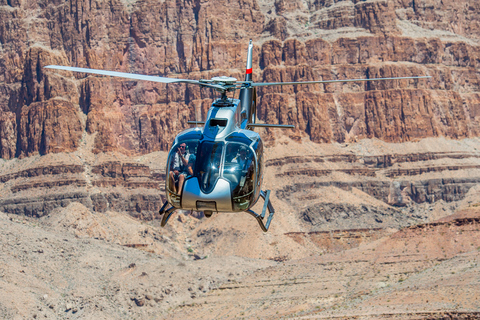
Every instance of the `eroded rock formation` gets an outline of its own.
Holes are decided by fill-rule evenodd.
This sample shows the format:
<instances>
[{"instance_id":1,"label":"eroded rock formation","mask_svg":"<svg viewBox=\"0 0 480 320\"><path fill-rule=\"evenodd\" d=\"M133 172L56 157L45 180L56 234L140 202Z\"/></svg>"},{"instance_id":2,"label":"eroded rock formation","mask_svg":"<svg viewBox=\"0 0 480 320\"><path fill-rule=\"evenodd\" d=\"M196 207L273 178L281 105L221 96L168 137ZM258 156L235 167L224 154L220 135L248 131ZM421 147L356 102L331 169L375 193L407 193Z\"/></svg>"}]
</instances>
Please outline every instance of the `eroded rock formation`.
<instances>
[{"instance_id":1,"label":"eroded rock formation","mask_svg":"<svg viewBox=\"0 0 480 320\"><path fill-rule=\"evenodd\" d=\"M22 2L2 0L0 10L0 153L3 159L77 149L83 132L96 133L95 152L118 151L127 154L142 154L166 149L177 132L188 127L187 120L204 115L214 95L209 90L181 85L164 85L89 76L64 72L46 71L43 66L57 64L197 79L223 74L242 78L248 38L255 40L254 67L256 81L286 81L424 75L432 76L431 80L420 80L279 87L263 88L259 95L259 118L267 122L296 124L297 130L290 136L307 135L315 142L340 142L372 137L398 142L438 136L457 138L478 136L479 78L476 69L479 63L478 36L480 8L468 1L443 2L405 1L306 1L275 1L274 6L261 0L221 3L217 1L199 2L112 1Z\"/></svg>"}]
</instances>

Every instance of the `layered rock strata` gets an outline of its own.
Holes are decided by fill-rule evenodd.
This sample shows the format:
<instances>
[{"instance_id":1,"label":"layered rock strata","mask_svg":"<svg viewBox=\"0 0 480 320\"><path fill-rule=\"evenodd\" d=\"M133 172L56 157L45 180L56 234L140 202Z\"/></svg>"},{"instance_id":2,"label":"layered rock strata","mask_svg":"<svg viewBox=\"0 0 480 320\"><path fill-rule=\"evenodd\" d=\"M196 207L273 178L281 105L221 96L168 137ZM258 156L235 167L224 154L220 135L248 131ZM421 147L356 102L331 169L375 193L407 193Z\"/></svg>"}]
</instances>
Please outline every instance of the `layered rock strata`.
<instances>
[{"instance_id":1,"label":"layered rock strata","mask_svg":"<svg viewBox=\"0 0 480 320\"><path fill-rule=\"evenodd\" d=\"M1 175L0 180L3 184L0 200L0 210L6 213L11 213L35 217L41 217L50 213L59 208L65 207L74 202L80 203L95 212L104 212L108 211L125 212L134 217L144 220L150 220L156 217L164 199L164 193L163 189L165 178L163 173L151 170L148 166L137 163L110 160L91 166L64 163L53 166L41 167L42 163L32 163L30 168L8 174ZM87 171L91 172L92 177L87 176Z\"/></svg>"},{"instance_id":2,"label":"layered rock strata","mask_svg":"<svg viewBox=\"0 0 480 320\"><path fill-rule=\"evenodd\" d=\"M326 143L355 142L367 137L389 142L417 141L426 137L469 138L479 135L479 76L476 70L480 62L478 31L480 8L466 1L426 3L407 1L292 1L275 1L274 9L265 1L230 2L228 7L215 1L189 3L144 1L69 1L61 3L0 1L0 157L7 159L66 152L79 152L86 136L94 138L91 150L96 155L111 152L132 156L168 149L177 133L188 127L187 120L203 120L214 96L211 90L193 86L156 84L46 70L44 66L54 64L196 79L226 74L242 79L246 57L246 44L251 37L254 43L254 79L266 82L321 80L429 75L431 79L296 86L265 87L259 90L258 115L261 121L296 125L296 129L288 132L265 131L261 134L272 145L286 135L298 142L309 140L326 149ZM325 157L317 154L304 158L271 157L266 167L276 171L275 178L290 182L275 189L276 195L296 208L300 199L308 199L311 205L300 210L302 219L313 226L329 220L341 221L343 215L371 217L355 228L379 224L406 225L405 215L418 219L427 216L409 205L457 202L478 182L476 152L451 153L447 148L433 152L390 153L379 150L372 155L352 152ZM79 164L59 165L49 173L49 164L32 167L32 172L2 170L3 192L0 200L5 211L37 216L76 200L96 211L117 210L152 219L161 202L162 170L132 165L130 161L83 161ZM314 202L320 194L302 194L308 188L350 191L359 190L392 207L380 209L376 206ZM441 12L455 22L437 18ZM321 210L331 212L329 217L322 215Z\"/></svg>"},{"instance_id":3,"label":"layered rock strata","mask_svg":"<svg viewBox=\"0 0 480 320\"><path fill-rule=\"evenodd\" d=\"M432 219L432 210L441 210L445 216L454 209L480 182L480 154L474 150L480 148L476 139L452 143L443 139L433 139L410 145L380 144L368 140L347 145L338 145L302 156L291 156L279 155L290 149L278 145L266 152L266 172L263 188L272 190L273 203L279 215L288 215L294 214L305 232L352 229L384 228L388 227L397 228ZM165 171L164 162L167 155L163 153L133 158L116 154L99 156L82 149L73 153L5 161L0 176L0 211L38 217L51 213L55 208L67 206L70 202L80 202L92 211L99 212L113 211L126 212L135 217L148 220L156 218L164 199ZM312 141L301 144L306 150L313 147ZM436 146L434 150L426 151L430 146ZM451 148L450 152L438 151ZM300 148L297 154L304 154Z\"/></svg>"}]
</instances>

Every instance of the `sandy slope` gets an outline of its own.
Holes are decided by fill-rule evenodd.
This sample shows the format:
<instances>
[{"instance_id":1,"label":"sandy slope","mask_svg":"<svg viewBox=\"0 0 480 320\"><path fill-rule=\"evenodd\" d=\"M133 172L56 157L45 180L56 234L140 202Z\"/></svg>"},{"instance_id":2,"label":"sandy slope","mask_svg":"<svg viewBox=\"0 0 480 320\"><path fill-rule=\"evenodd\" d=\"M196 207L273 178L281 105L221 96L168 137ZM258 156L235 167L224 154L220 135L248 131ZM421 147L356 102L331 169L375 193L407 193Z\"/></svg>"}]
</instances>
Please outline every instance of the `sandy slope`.
<instances>
[{"instance_id":1,"label":"sandy slope","mask_svg":"<svg viewBox=\"0 0 480 320\"><path fill-rule=\"evenodd\" d=\"M0 318L13 319L35 318L62 319L155 319L162 318L179 319L260 318L264 319L297 318L421 319L446 317L472 319L479 316L480 279L478 266L480 242L480 191L478 186L470 189L463 200L455 202L438 202L394 208L356 188L348 191L333 186L299 191L291 199L272 194L276 214L268 234L261 232L255 220L246 213L216 214L210 219L198 219L185 212L176 213L165 228L160 228L158 220L143 222L123 213L108 211L104 213L93 212L80 203L73 203L39 219L0 213ZM401 154L429 151L470 152L480 145L476 138L459 141L428 140L416 143L388 144L373 140L347 145L329 145L319 148L307 141L295 145L296 150L311 157L356 154L372 155L394 153ZM293 177L280 175L294 167L321 170L345 164L328 161L266 167L265 187L276 191L310 178L306 176ZM350 210L351 216L332 216L330 222L314 225L306 222L300 213L307 206L320 207L326 204L340 205ZM286 139L267 150L267 160L283 159L291 153L292 141ZM473 171L461 170L425 173L411 179L436 178L449 175L468 176ZM360 176L334 173L319 178L334 181L364 178ZM138 157L137 162L154 164L157 155ZM23 159L15 161L28 167L41 159ZM477 158L454 160L463 165ZM393 164L404 169L415 164ZM381 214L383 221L377 222L375 214ZM442 160L432 161L432 165L439 165ZM355 212L367 206L369 211ZM261 211L261 202L254 210Z\"/></svg>"},{"instance_id":2,"label":"sandy slope","mask_svg":"<svg viewBox=\"0 0 480 320\"><path fill-rule=\"evenodd\" d=\"M1 214L0 219L0 241L1 245L0 262L0 317L4 319L46 318L51 319L73 318L86 319L111 319L154 318L163 317L172 308L216 287L222 283L235 280L258 269L273 265L274 262L237 257L210 258L194 261L187 259L187 255L180 260L109 242L76 235L64 230L50 230L33 220L21 220ZM114 217L109 224L119 223Z\"/></svg>"},{"instance_id":3,"label":"sandy slope","mask_svg":"<svg viewBox=\"0 0 480 320\"><path fill-rule=\"evenodd\" d=\"M353 248L334 253L314 254L310 257L279 262L241 257L248 254L247 241L239 231L243 226L222 230L210 243L204 243L204 253L186 236L187 230L211 230L212 224L226 223L220 218L207 223L208 227L194 229L195 218L185 217L174 222L176 237L161 234L156 226L143 223L120 214L90 215L79 203L66 208L62 220L57 215L40 220L25 219L15 216L0 215L1 252L0 257L0 310L2 318L29 318L33 317L95 319L168 318L172 319L253 318L338 318L358 316L365 319L388 318L437 318L446 312L456 316L477 317L480 303L479 251L480 245L480 210L475 207L465 209L451 217L435 223L402 229ZM251 252L257 252L262 246L275 247L266 234L260 243L250 242ZM282 246L290 242L292 251L302 247L289 237ZM148 246L127 247L132 243L148 243Z\"/></svg>"}]
</instances>

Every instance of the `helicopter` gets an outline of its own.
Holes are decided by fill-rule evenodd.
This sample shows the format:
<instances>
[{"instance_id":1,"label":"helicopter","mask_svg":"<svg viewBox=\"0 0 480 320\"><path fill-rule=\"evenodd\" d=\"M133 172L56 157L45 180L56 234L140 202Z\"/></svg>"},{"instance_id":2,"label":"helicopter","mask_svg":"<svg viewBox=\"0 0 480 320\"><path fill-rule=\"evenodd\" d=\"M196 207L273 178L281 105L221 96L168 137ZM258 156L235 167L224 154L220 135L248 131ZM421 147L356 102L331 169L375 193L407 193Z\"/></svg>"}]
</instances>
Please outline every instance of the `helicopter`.
<instances>
[{"instance_id":1,"label":"helicopter","mask_svg":"<svg viewBox=\"0 0 480 320\"><path fill-rule=\"evenodd\" d=\"M271 190L261 190L264 171L264 148L261 136L253 130L258 127L271 128L294 128L294 125L266 124L256 122L257 102L256 88L264 86L317 84L430 78L430 76L329 80L294 82L255 83L252 78L252 57L253 45L251 39L248 47L245 80L240 81L233 77L221 76L210 79L193 80L172 78L66 66L50 65L44 68L93 74L164 83L183 83L211 88L220 93L220 97L213 101L205 121L191 121L187 122L198 126L185 130L177 135L168 154L166 169L166 200L158 213L162 216L161 226L164 227L174 212L181 209L185 210L202 211L208 219L215 212L247 212L255 218L263 232L268 231L275 212L270 199ZM251 209L261 197L264 202L262 211L259 215ZM228 98L227 93L239 90L238 98Z\"/></svg>"}]
</instances>

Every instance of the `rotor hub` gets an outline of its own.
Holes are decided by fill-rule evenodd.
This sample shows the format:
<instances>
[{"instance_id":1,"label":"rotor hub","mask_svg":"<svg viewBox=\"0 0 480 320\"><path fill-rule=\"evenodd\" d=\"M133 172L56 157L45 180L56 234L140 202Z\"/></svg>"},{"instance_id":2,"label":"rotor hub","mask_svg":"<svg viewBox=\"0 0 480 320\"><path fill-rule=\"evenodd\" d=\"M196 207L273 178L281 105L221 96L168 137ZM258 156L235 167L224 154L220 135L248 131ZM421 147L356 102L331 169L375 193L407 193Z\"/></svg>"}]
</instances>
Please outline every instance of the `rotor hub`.
<instances>
[{"instance_id":1,"label":"rotor hub","mask_svg":"<svg viewBox=\"0 0 480 320\"><path fill-rule=\"evenodd\" d=\"M233 77L221 76L217 76L219 77L215 77L211 78L211 81L216 84L220 84L231 85L235 84L237 81L237 79Z\"/></svg>"}]
</instances>

